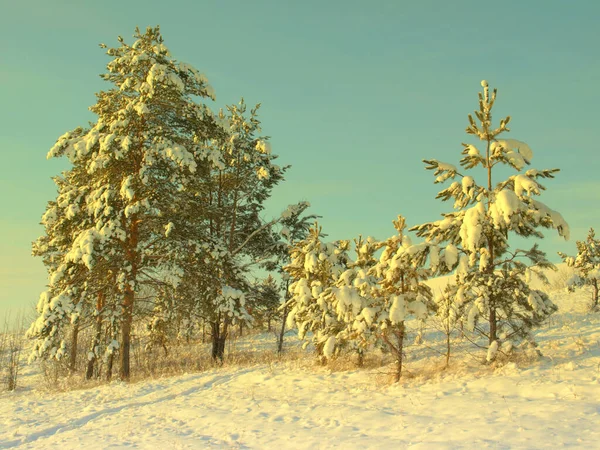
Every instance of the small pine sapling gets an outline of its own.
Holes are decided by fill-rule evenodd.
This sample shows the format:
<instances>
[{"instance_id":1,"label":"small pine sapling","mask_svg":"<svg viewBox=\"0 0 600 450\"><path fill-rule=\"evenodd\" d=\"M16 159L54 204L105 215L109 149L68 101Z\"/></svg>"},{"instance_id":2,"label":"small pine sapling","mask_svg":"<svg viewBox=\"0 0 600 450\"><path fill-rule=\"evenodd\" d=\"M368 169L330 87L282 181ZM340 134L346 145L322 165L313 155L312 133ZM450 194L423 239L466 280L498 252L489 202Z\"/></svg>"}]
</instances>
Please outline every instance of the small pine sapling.
<instances>
[{"instance_id":1,"label":"small pine sapling","mask_svg":"<svg viewBox=\"0 0 600 450\"><path fill-rule=\"evenodd\" d=\"M568 285L571 290L575 286L581 286L588 285L592 288L591 310L598 310L599 303L600 265L600 240L596 239L594 229L590 228L588 235L585 241L577 241L576 244L578 252L576 256L572 257L560 252L559 255L568 266L575 269L575 275L568 281Z\"/></svg>"},{"instance_id":2,"label":"small pine sapling","mask_svg":"<svg viewBox=\"0 0 600 450\"><path fill-rule=\"evenodd\" d=\"M332 290L341 274L347 270L349 259L347 254L349 247L349 241L343 240L330 243L321 242L321 228L315 223L306 238L293 245L290 250L291 263L283 269L289 274L291 282L289 289L291 297L287 304L289 311L287 319L287 328L294 326L298 329L299 338L305 340L305 348L311 341L314 346L318 359L323 363L334 355L339 347L338 334L345 329L345 323L339 320L334 301ZM311 333L310 340L307 333Z\"/></svg>"},{"instance_id":3,"label":"small pine sapling","mask_svg":"<svg viewBox=\"0 0 600 450\"><path fill-rule=\"evenodd\" d=\"M430 275L430 271L424 267L430 247L426 243L413 244L411 239L405 232L405 219L400 215L393 223L398 233L384 242L384 249L378 263L373 267L372 272L377 277L377 287L373 294L377 301L379 312L375 321L380 336L393 355L396 362L395 379L397 383L401 379L404 357L404 343L407 332L406 322L411 316L423 321L433 310L431 289L424 283Z\"/></svg>"}]
</instances>

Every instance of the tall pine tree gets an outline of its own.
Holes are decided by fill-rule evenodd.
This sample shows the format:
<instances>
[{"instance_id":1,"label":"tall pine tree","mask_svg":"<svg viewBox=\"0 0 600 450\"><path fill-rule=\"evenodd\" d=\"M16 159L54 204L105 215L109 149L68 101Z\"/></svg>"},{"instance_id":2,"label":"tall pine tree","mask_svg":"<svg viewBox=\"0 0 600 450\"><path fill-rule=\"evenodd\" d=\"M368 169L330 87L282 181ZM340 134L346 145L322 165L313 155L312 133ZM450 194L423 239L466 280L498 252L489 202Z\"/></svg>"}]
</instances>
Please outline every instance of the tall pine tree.
<instances>
[{"instance_id":1,"label":"tall pine tree","mask_svg":"<svg viewBox=\"0 0 600 450\"><path fill-rule=\"evenodd\" d=\"M221 133L210 110L196 99L215 97L205 77L192 67L171 57L158 28L148 28L143 32L136 28L134 44L129 45L119 36L119 47L106 49L111 59L102 78L113 86L97 94L97 103L89 109L99 118L87 128L78 128L63 135L49 152L48 157L66 156L73 165L85 169L86 177L78 181L78 187L88 186L80 202L84 211L81 222L70 230L73 247L69 251L72 263L82 263L91 271L102 259L112 268L118 306L120 377L127 380L130 376L130 348L136 296L145 285L168 284L176 285L182 274L182 237L172 230L191 230L199 232L193 216L180 213L183 195L210 156L206 143ZM197 242L202 238L197 233L186 237L188 241ZM186 210L194 210L194 204L185 203ZM50 265L50 279L57 271Z\"/></svg>"}]
</instances>

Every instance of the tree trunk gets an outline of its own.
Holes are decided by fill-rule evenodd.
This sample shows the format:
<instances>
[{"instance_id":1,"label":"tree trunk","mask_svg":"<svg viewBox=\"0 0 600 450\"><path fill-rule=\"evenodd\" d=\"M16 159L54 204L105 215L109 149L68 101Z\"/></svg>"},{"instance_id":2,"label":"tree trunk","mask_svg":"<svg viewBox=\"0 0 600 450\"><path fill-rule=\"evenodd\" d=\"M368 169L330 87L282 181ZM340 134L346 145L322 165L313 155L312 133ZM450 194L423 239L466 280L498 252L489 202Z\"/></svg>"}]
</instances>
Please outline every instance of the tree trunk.
<instances>
[{"instance_id":1,"label":"tree trunk","mask_svg":"<svg viewBox=\"0 0 600 450\"><path fill-rule=\"evenodd\" d=\"M364 353L363 349L359 348L357 350L357 367L362 368L364 365Z\"/></svg>"},{"instance_id":2,"label":"tree trunk","mask_svg":"<svg viewBox=\"0 0 600 450\"><path fill-rule=\"evenodd\" d=\"M106 380L109 381L111 380L112 376L113 365L114 359L114 353L111 353L109 356L107 363L107 367Z\"/></svg>"},{"instance_id":3,"label":"tree trunk","mask_svg":"<svg viewBox=\"0 0 600 450\"><path fill-rule=\"evenodd\" d=\"M239 327L239 336L242 337L243 333L243 322L240 322Z\"/></svg>"},{"instance_id":4,"label":"tree trunk","mask_svg":"<svg viewBox=\"0 0 600 450\"><path fill-rule=\"evenodd\" d=\"M397 358L396 363L396 367L395 382L399 382L401 377L403 361L403 344L405 332L404 322L400 322L398 330L395 333L397 339L396 356Z\"/></svg>"},{"instance_id":5,"label":"tree trunk","mask_svg":"<svg viewBox=\"0 0 600 450\"><path fill-rule=\"evenodd\" d=\"M490 307L490 311L489 324L490 326L489 345L496 340L497 327L495 306L493 303ZM487 271L493 275L495 264L495 257L493 237L493 229L488 236L489 266L488 264ZM490 138L488 137L486 149L486 160L488 180L488 193L492 193L492 167L490 157ZM489 215L491 200L488 196L487 211Z\"/></svg>"},{"instance_id":6,"label":"tree trunk","mask_svg":"<svg viewBox=\"0 0 600 450\"><path fill-rule=\"evenodd\" d=\"M102 331L102 311L104 307L104 296L103 292L98 294L96 309L96 314L95 335L92 343L91 352L93 354L92 358L88 358L88 361L86 373L86 379L92 379L94 372L94 368L97 362L97 357L96 353L100 343Z\"/></svg>"},{"instance_id":7,"label":"tree trunk","mask_svg":"<svg viewBox=\"0 0 600 450\"><path fill-rule=\"evenodd\" d=\"M130 379L130 359L131 337L132 316L133 310L133 301L134 293L132 289L128 288L124 297L122 325L121 326L120 363L120 371L119 375L122 381L127 381Z\"/></svg>"},{"instance_id":8,"label":"tree trunk","mask_svg":"<svg viewBox=\"0 0 600 450\"><path fill-rule=\"evenodd\" d=\"M74 324L72 332L72 337L70 357L69 364L69 369L70 373L74 373L76 365L78 346L79 323L78 322Z\"/></svg>"},{"instance_id":9,"label":"tree trunk","mask_svg":"<svg viewBox=\"0 0 600 450\"><path fill-rule=\"evenodd\" d=\"M450 355L451 349L450 336L450 332L448 329L448 332L446 334L446 355L445 368L448 368L449 366Z\"/></svg>"},{"instance_id":10,"label":"tree trunk","mask_svg":"<svg viewBox=\"0 0 600 450\"><path fill-rule=\"evenodd\" d=\"M592 301L593 299L592 309L595 310L598 308L599 298L599 291L598 280L594 278L593 283L593 294Z\"/></svg>"},{"instance_id":11,"label":"tree trunk","mask_svg":"<svg viewBox=\"0 0 600 450\"><path fill-rule=\"evenodd\" d=\"M289 280L285 284L285 298L284 296L285 305L283 308L283 315L282 313L283 318L281 322L281 330L279 333L279 339L277 342L277 353L281 354L283 351L283 339L285 335L285 322L287 321L287 317L289 313L287 303L289 299L288 296L289 296L288 289L290 285Z\"/></svg>"},{"instance_id":12,"label":"tree trunk","mask_svg":"<svg viewBox=\"0 0 600 450\"><path fill-rule=\"evenodd\" d=\"M94 375L94 369L96 365L97 359L96 351L100 343L102 328L102 323L97 316L95 334L92 344L92 347L90 351L94 355L88 359L86 374L86 378L87 380L91 379Z\"/></svg>"},{"instance_id":13,"label":"tree trunk","mask_svg":"<svg viewBox=\"0 0 600 450\"><path fill-rule=\"evenodd\" d=\"M123 307L123 320L121 328L121 333L120 358L121 362L119 375L121 380L128 381L130 378L130 360L131 332L133 316L133 309L135 294L134 287L127 283L124 294ZM127 242L127 261L131 266L129 282L136 282L138 265L138 252L137 248L139 239L138 220L135 214L131 219L129 238Z\"/></svg>"},{"instance_id":14,"label":"tree trunk","mask_svg":"<svg viewBox=\"0 0 600 450\"><path fill-rule=\"evenodd\" d=\"M497 338L497 326L496 311L494 307L491 307L490 309L489 326L490 324L489 344L491 345Z\"/></svg>"},{"instance_id":15,"label":"tree trunk","mask_svg":"<svg viewBox=\"0 0 600 450\"><path fill-rule=\"evenodd\" d=\"M449 368L449 364L451 349L451 337L452 327L450 319L450 311L451 305L450 296L445 296L446 304L446 323L444 329L446 336L446 355L445 368ZM461 322L461 331L462 329L462 320Z\"/></svg>"},{"instance_id":16,"label":"tree trunk","mask_svg":"<svg viewBox=\"0 0 600 450\"><path fill-rule=\"evenodd\" d=\"M283 350L284 337L285 333L286 322L288 314L288 309L286 305L283 310L283 317L282 324L278 339L278 354L281 354Z\"/></svg>"},{"instance_id":17,"label":"tree trunk","mask_svg":"<svg viewBox=\"0 0 600 450\"><path fill-rule=\"evenodd\" d=\"M221 325L220 321L216 321L211 323L212 335L212 358L215 362L219 361L222 362L224 358L225 348L227 336L228 323L226 318L223 323L223 329L221 329Z\"/></svg>"}]
</instances>

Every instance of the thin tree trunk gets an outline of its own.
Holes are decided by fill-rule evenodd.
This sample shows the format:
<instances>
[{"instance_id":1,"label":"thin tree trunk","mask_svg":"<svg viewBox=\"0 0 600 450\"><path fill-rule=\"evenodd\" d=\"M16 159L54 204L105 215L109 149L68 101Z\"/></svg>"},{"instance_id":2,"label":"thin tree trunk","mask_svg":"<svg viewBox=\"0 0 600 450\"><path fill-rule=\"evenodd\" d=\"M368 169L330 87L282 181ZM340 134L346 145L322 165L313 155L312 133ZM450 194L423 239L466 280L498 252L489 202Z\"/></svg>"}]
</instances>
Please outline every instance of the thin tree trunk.
<instances>
[{"instance_id":1,"label":"thin tree trunk","mask_svg":"<svg viewBox=\"0 0 600 450\"><path fill-rule=\"evenodd\" d=\"M133 309L135 294L134 289L131 285L127 284L124 295L123 308L123 320L121 330L122 334L121 338L120 355L121 362L119 375L122 380L127 381L130 379L130 359L131 337L131 332L133 317ZM138 224L137 217L134 215L131 220L130 233L128 243L127 256L127 260L131 266L130 277L130 281L136 281L137 275L137 264L138 256L137 249L139 237Z\"/></svg>"},{"instance_id":2,"label":"thin tree trunk","mask_svg":"<svg viewBox=\"0 0 600 450\"><path fill-rule=\"evenodd\" d=\"M91 379L94 375L94 369L97 361L97 357L96 352L99 345L101 336L102 328L102 322L97 317L95 334L90 352L94 355L88 359L87 367L86 372L86 378L87 380Z\"/></svg>"},{"instance_id":3,"label":"thin tree trunk","mask_svg":"<svg viewBox=\"0 0 600 450\"><path fill-rule=\"evenodd\" d=\"M278 354L281 354L283 350L284 336L285 334L286 322L288 314L288 310L287 306L285 306L283 312L283 316L282 323L278 339Z\"/></svg>"},{"instance_id":4,"label":"thin tree trunk","mask_svg":"<svg viewBox=\"0 0 600 450\"><path fill-rule=\"evenodd\" d=\"M490 298L490 310L489 323L490 327L489 344L491 345L497 338L497 325L496 312L493 298ZM486 149L487 172L488 178L488 193L492 193L492 169L490 157L490 141L488 137ZM493 274L494 268L494 258L493 229L488 236L489 265L486 269ZM489 213L491 201L488 197L487 209Z\"/></svg>"},{"instance_id":5,"label":"thin tree trunk","mask_svg":"<svg viewBox=\"0 0 600 450\"><path fill-rule=\"evenodd\" d=\"M123 319L121 329L120 361L120 371L119 375L122 380L127 381L130 377L130 360L131 338L132 313L133 307L133 291L129 288L125 294L123 309Z\"/></svg>"},{"instance_id":6,"label":"thin tree trunk","mask_svg":"<svg viewBox=\"0 0 600 450\"><path fill-rule=\"evenodd\" d=\"M112 376L113 365L114 359L114 353L111 353L109 356L107 363L107 367L106 380L109 381L111 380Z\"/></svg>"},{"instance_id":7,"label":"thin tree trunk","mask_svg":"<svg viewBox=\"0 0 600 450\"><path fill-rule=\"evenodd\" d=\"M364 365L364 354L363 349L359 348L357 350L357 367L362 368Z\"/></svg>"},{"instance_id":8,"label":"thin tree trunk","mask_svg":"<svg viewBox=\"0 0 600 450\"><path fill-rule=\"evenodd\" d=\"M598 280L594 278L593 283L593 303L592 307L594 310L598 308L599 298L599 291Z\"/></svg>"},{"instance_id":9,"label":"thin tree trunk","mask_svg":"<svg viewBox=\"0 0 600 450\"><path fill-rule=\"evenodd\" d=\"M445 368L448 368L449 366L450 355L451 349L450 336L450 334L449 330L446 334L446 355Z\"/></svg>"},{"instance_id":10,"label":"thin tree trunk","mask_svg":"<svg viewBox=\"0 0 600 450\"><path fill-rule=\"evenodd\" d=\"M491 345L497 338L497 328L496 311L493 305L490 309L489 326L490 324L489 344Z\"/></svg>"},{"instance_id":11,"label":"thin tree trunk","mask_svg":"<svg viewBox=\"0 0 600 450\"><path fill-rule=\"evenodd\" d=\"M76 365L78 346L79 322L74 324L72 332L72 337L70 357L69 364L69 372L74 373Z\"/></svg>"},{"instance_id":12,"label":"thin tree trunk","mask_svg":"<svg viewBox=\"0 0 600 450\"><path fill-rule=\"evenodd\" d=\"M403 362L403 344L405 333L404 321L399 324L399 329L395 332L397 339L397 343L396 354L397 358L396 363L396 367L395 382L399 382L401 377Z\"/></svg>"},{"instance_id":13,"label":"thin tree trunk","mask_svg":"<svg viewBox=\"0 0 600 450\"><path fill-rule=\"evenodd\" d=\"M86 379L92 379L94 372L94 368L97 362L97 357L96 353L98 348L100 344L102 329L102 311L104 307L104 293L99 293L98 295L96 309L96 314L95 335L92 343L91 352L93 354L92 358L88 359L86 374Z\"/></svg>"},{"instance_id":14,"label":"thin tree trunk","mask_svg":"<svg viewBox=\"0 0 600 450\"><path fill-rule=\"evenodd\" d=\"M446 311L447 313L445 329L446 339L446 357L445 368L449 368L449 364L451 349L451 339L450 341L452 327L450 320L450 308L451 306L450 301L450 295L445 296L446 302ZM461 324L462 327L462 321Z\"/></svg>"},{"instance_id":15,"label":"thin tree trunk","mask_svg":"<svg viewBox=\"0 0 600 450\"><path fill-rule=\"evenodd\" d=\"M219 361L222 362L224 358L225 348L227 336L228 321L225 319L222 325L222 330L220 320L215 321L211 323L212 335L212 358L215 362Z\"/></svg>"}]
</instances>

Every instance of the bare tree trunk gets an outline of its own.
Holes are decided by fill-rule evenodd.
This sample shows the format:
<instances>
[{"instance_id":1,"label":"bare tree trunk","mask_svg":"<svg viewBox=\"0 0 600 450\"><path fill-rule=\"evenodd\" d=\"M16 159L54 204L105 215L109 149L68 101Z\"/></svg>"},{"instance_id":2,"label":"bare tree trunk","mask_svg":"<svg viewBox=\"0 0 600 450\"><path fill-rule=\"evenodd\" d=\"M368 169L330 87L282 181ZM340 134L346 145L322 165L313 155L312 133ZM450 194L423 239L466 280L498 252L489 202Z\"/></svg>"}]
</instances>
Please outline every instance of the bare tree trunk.
<instances>
[{"instance_id":1,"label":"bare tree trunk","mask_svg":"<svg viewBox=\"0 0 600 450\"><path fill-rule=\"evenodd\" d=\"M287 305L283 310L283 319L281 322L281 329L279 332L279 337L277 340L277 353L281 354L283 351L283 339L285 336L285 323L287 319L288 314Z\"/></svg>"},{"instance_id":2,"label":"bare tree trunk","mask_svg":"<svg viewBox=\"0 0 600 450\"><path fill-rule=\"evenodd\" d=\"M130 360L131 338L132 315L133 311L133 303L134 291L128 288L125 294L123 309L123 319L121 327L120 363L120 370L119 375L122 380L127 381L130 377Z\"/></svg>"},{"instance_id":3,"label":"bare tree trunk","mask_svg":"<svg viewBox=\"0 0 600 450\"><path fill-rule=\"evenodd\" d=\"M219 335L220 329L219 322L212 322L211 325L212 348L211 355L213 360L216 360L218 356L218 352L219 342L220 336Z\"/></svg>"},{"instance_id":4,"label":"bare tree trunk","mask_svg":"<svg viewBox=\"0 0 600 450\"><path fill-rule=\"evenodd\" d=\"M357 350L357 367L359 367L360 368L364 366L364 353L363 349L359 348Z\"/></svg>"},{"instance_id":5,"label":"bare tree trunk","mask_svg":"<svg viewBox=\"0 0 600 450\"><path fill-rule=\"evenodd\" d=\"M398 330L395 333L397 339L396 356L397 358L396 363L396 367L395 382L399 382L401 376L403 364L403 344L405 333L405 329L404 322L400 322Z\"/></svg>"},{"instance_id":6,"label":"bare tree trunk","mask_svg":"<svg viewBox=\"0 0 600 450\"><path fill-rule=\"evenodd\" d=\"M599 298L599 291L598 280L594 278L593 283L593 294L592 301L593 299L592 309L596 310L598 308Z\"/></svg>"},{"instance_id":7,"label":"bare tree trunk","mask_svg":"<svg viewBox=\"0 0 600 450\"><path fill-rule=\"evenodd\" d=\"M445 368L449 368L449 364L451 349L450 336L450 332L448 331L446 334L446 353Z\"/></svg>"},{"instance_id":8,"label":"bare tree trunk","mask_svg":"<svg viewBox=\"0 0 600 450\"><path fill-rule=\"evenodd\" d=\"M73 327L72 333L71 346L70 358L69 363L69 370L71 374L75 372L77 356L78 346L79 322L76 322Z\"/></svg>"},{"instance_id":9,"label":"bare tree trunk","mask_svg":"<svg viewBox=\"0 0 600 450\"><path fill-rule=\"evenodd\" d=\"M215 362L219 361L222 362L224 358L225 348L227 336L227 331L229 323L227 318L224 318L222 325L222 330L220 320L215 321L211 323L212 335L212 358Z\"/></svg>"},{"instance_id":10,"label":"bare tree trunk","mask_svg":"<svg viewBox=\"0 0 600 450\"><path fill-rule=\"evenodd\" d=\"M281 354L283 350L283 346L287 317L289 312L287 306L285 306L283 312L283 318L278 340L278 353Z\"/></svg>"},{"instance_id":11,"label":"bare tree trunk","mask_svg":"<svg viewBox=\"0 0 600 450\"><path fill-rule=\"evenodd\" d=\"M495 305L491 304L490 310L489 323L490 326L489 345L496 340L497 326ZM487 269L492 275L494 271L495 258L493 236L493 231L491 231L488 236L489 265L488 265ZM490 155L490 138L488 137L486 148L486 161L488 181L488 193L492 193L492 167ZM488 198L487 211L489 213L491 202L491 198Z\"/></svg>"},{"instance_id":12,"label":"bare tree trunk","mask_svg":"<svg viewBox=\"0 0 600 450\"><path fill-rule=\"evenodd\" d=\"M99 345L101 334L101 322L96 321L96 330L92 345L91 351L90 352L94 355L90 358L88 358L86 373L86 378L87 380L91 379L94 375L94 369L97 361L97 357L96 352Z\"/></svg>"},{"instance_id":13,"label":"bare tree trunk","mask_svg":"<svg viewBox=\"0 0 600 450\"><path fill-rule=\"evenodd\" d=\"M135 294L134 289L131 285L127 284L124 295L123 308L123 319L121 329L121 333L120 358L121 362L119 375L122 380L126 381L130 379L130 359L131 337L131 332L133 317L133 309ZM131 266L130 275L130 281L136 281L137 273L138 254L137 249L139 237L138 222L136 215L131 218L130 232L128 241L127 260Z\"/></svg>"},{"instance_id":14,"label":"bare tree trunk","mask_svg":"<svg viewBox=\"0 0 600 450\"><path fill-rule=\"evenodd\" d=\"M444 326L444 330L446 337L446 358L444 370L449 367L449 363L451 351L451 336L452 328L450 317L450 311L451 305L450 296L446 294L445 298L446 302L446 322ZM461 322L461 332L462 330L462 320Z\"/></svg>"},{"instance_id":15,"label":"bare tree trunk","mask_svg":"<svg viewBox=\"0 0 600 450\"><path fill-rule=\"evenodd\" d=\"M111 353L109 356L107 363L107 367L106 380L109 381L111 380L112 376L113 365L114 359L114 353Z\"/></svg>"},{"instance_id":16,"label":"bare tree trunk","mask_svg":"<svg viewBox=\"0 0 600 450\"><path fill-rule=\"evenodd\" d=\"M86 373L86 379L92 379L94 372L94 368L97 362L97 357L96 353L100 343L102 331L102 311L104 307L104 293L99 293L98 295L96 309L96 315L95 334L92 343L91 352L93 354L92 358L88 358L88 361Z\"/></svg>"},{"instance_id":17,"label":"bare tree trunk","mask_svg":"<svg viewBox=\"0 0 600 450\"><path fill-rule=\"evenodd\" d=\"M490 310L489 323L490 327L489 342L490 346L497 338L497 326L496 311L494 307L491 307Z\"/></svg>"},{"instance_id":18,"label":"bare tree trunk","mask_svg":"<svg viewBox=\"0 0 600 450\"><path fill-rule=\"evenodd\" d=\"M284 307L282 313L282 322L281 329L279 334L278 343L278 354L281 354L283 350L284 337L285 333L286 323L289 312L287 303L289 299L289 294L288 290L289 286L289 281L287 281L285 287L284 302Z\"/></svg>"}]
</instances>

